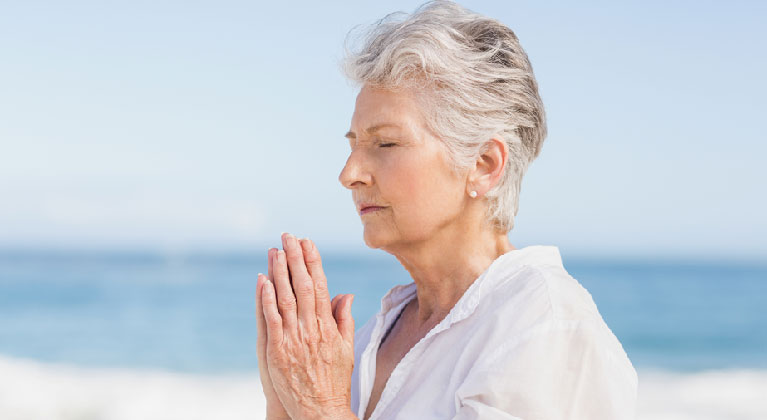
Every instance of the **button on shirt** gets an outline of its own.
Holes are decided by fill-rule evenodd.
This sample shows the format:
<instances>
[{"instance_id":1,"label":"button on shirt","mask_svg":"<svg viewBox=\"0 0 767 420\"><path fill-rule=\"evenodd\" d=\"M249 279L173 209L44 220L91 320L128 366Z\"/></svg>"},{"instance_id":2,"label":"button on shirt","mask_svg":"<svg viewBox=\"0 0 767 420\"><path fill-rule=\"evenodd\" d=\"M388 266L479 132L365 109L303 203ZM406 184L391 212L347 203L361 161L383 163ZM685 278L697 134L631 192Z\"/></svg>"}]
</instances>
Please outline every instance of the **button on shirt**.
<instances>
[{"instance_id":1,"label":"button on shirt","mask_svg":"<svg viewBox=\"0 0 767 420\"><path fill-rule=\"evenodd\" d=\"M497 258L470 286L444 319L411 349L393 370L370 419L436 420L501 419L547 420L562 419L606 420L634 419L637 393L637 375L621 344L603 320L590 294L564 269L558 248L554 246L529 246L510 251ZM376 373L376 357L382 338L407 303L416 297L415 283L393 287L382 299L380 311L355 333L355 366L352 377L351 409L361 420L366 412Z\"/></svg>"}]
</instances>

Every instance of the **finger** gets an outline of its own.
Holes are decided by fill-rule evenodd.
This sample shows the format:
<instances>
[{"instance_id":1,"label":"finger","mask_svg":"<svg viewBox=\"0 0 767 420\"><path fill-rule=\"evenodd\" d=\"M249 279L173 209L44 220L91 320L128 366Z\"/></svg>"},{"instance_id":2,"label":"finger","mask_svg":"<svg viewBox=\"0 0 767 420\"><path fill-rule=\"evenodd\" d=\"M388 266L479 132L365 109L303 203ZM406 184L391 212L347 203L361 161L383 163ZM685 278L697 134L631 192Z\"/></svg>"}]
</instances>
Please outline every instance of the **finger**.
<instances>
[{"instance_id":1,"label":"finger","mask_svg":"<svg viewBox=\"0 0 767 420\"><path fill-rule=\"evenodd\" d=\"M283 336L283 319L279 311L276 293L273 283L266 278L262 290L262 302L263 312L267 333L267 344L280 346L282 344Z\"/></svg>"},{"instance_id":2,"label":"finger","mask_svg":"<svg viewBox=\"0 0 767 420\"><path fill-rule=\"evenodd\" d=\"M257 283L257 292L256 296L257 300L257 312L258 316L257 318L259 333L262 329L266 334L265 322L263 319L263 313L261 300L262 290L263 284L265 279L261 277L264 275L260 272ZM270 248L267 253L267 259L268 267L267 274L266 278L267 278L273 281L273 257L276 253L277 249L275 248ZM259 334L259 340L261 337ZM267 337L264 335L264 339Z\"/></svg>"},{"instance_id":3,"label":"finger","mask_svg":"<svg viewBox=\"0 0 767 420\"><path fill-rule=\"evenodd\" d=\"M342 305L341 305L345 296L348 296L345 294L340 294L336 296L336 302L335 306L333 310L333 315L337 324L341 316L341 311Z\"/></svg>"},{"instance_id":4,"label":"finger","mask_svg":"<svg viewBox=\"0 0 767 420\"><path fill-rule=\"evenodd\" d=\"M351 308L353 303L354 295L345 295L338 305L337 311L338 315L336 319L338 323L338 330L343 338L348 344L353 346L355 328L354 330L354 321Z\"/></svg>"},{"instance_id":5,"label":"finger","mask_svg":"<svg viewBox=\"0 0 767 420\"><path fill-rule=\"evenodd\" d=\"M263 274L259 273L257 278L256 297L256 306L257 330L257 354L259 366L261 369L266 367L265 353L267 338L267 330L262 301L263 287L266 278Z\"/></svg>"},{"instance_id":6,"label":"finger","mask_svg":"<svg viewBox=\"0 0 767 420\"><path fill-rule=\"evenodd\" d=\"M270 280L274 281L273 272L273 263L274 255L276 255L277 249L278 248L270 248L268 251L268 268L267 275Z\"/></svg>"},{"instance_id":7,"label":"finger","mask_svg":"<svg viewBox=\"0 0 767 420\"><path fill-rule=\"evenodd\" d=\"M335 321L336 314L336 310L338 303L343 295L339 294L340 295L336 295L331 302L331 313Z\"/></svg>"},{"instance_id":8,"label":"finger","mask_svg":"<svg viewBox=\"0 0 767 420\"><path fill-rule=\"evenodd\" d=\"M257 328L257 332L258 342L260 346L262 339L266 337L266 328L265 321L263 313L262 300L262 287L264 283L264 274L259 273L257 278L256 297L256 306Z\"/></svg>"},{"instance_id":9,"label":"finger","mask_svg":"<svg viewBox=\"0 0 767 420\"><path fill-rule=\"evenodd\" d=\"M273 267L273 272L274 276L273 283L273 287L276 293L276 300L280 315L281 315L285 328L292 330L296 330L297 321L296 318L296 300L291 287L289 277L285 253L283 250L279 250L274 254Z\"/></svg>"},{"instance_id":10,"label":"finger","mask_svg":"<svg viewBox=\"0 0 767 420\"><path fill-rule=\"evenodd\" d=\"M301 243L307 270L313 280L315 295L315 304L316 314L323 323L329 324L332 317L332 308L329 291L327 285L327 281L323 270L321 257L313 241L304 238Z\"/></svg>"},{"instance_id":11,"label":"finger","mask_svg":"<svg viewBox=\"0 0 767 420\"><path fill-rule=\"evenodd\" d=\"M269 248L267 255L268 264L267 277L270 281L274 282L274 269L273 271L275 257L276 259L277 248ZM263 317L263 311L260 311L260 312Z\"/></svg>"},{"instance_id":12,"label":"finger","mask_svg":"<svg viewBox=\"0 0 767 420\"><path fill-rule=\"evenodd\" d=\"M285 234L282 236L284 248L286 253L288 266L297 304L297 315L302 325L311 330L316 330L317 326L317 316L315 310L314 284L306 268L303 252L296 237L291 234Z\"/></svg>"}]
</instances>

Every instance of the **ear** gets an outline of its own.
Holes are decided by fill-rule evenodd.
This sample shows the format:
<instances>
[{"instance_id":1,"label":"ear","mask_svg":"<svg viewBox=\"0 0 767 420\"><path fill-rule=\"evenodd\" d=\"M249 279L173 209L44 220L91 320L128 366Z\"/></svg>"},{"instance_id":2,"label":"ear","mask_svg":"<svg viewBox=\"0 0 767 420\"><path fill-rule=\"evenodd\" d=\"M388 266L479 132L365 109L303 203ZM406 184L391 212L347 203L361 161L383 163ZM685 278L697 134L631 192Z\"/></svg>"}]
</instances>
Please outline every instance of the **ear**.
<instances>
[{"instance_id":1,"label":"ear","mask_svg":"<svg viewBox=\"0 0 767 420\"><path fill-rule=\"evenodd\" d=\"M500 138L495 137L486 142L483 147L482 152L475 163L474 169L470 172L467 183L467 194L473 191L477 191L477 197L483 196L496 185L497 185L504 173L508 157L508 148L505 142Z\"/></svg>"}]
</instances>

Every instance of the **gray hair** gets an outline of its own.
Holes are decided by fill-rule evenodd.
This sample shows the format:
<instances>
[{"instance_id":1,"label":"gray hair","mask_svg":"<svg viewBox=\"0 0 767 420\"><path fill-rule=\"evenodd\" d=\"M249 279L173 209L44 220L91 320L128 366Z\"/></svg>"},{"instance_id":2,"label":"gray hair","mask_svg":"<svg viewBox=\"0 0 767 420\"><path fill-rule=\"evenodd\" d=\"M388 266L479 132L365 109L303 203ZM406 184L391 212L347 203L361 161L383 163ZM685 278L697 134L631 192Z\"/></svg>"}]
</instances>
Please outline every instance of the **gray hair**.
<instances>
[{"instance_id":1,"label":"gray hair","mask_svg":"<svg viewBox=\"0 0 767 420\"><path fill-rule=\"evenodd\" d=\"M346 55L342 66L348 78L358 83L385 89L418 89L429 128L441 138L456 174L466 170L473 164L493 137L502 139L509 149L509 157L502 178L485 196L488 202L487 221L497 229L508 233L513 227L518 208L521 180L529 165L539 154L547 131L544 109L530 62L513 31L500 22L472 12L451 1L438 0L427 2L410 15L400 12L389 14L369 28L362 40L362 46L354 51L349 47L350 35L345 42Z\"/></svg>"}]
</instances>

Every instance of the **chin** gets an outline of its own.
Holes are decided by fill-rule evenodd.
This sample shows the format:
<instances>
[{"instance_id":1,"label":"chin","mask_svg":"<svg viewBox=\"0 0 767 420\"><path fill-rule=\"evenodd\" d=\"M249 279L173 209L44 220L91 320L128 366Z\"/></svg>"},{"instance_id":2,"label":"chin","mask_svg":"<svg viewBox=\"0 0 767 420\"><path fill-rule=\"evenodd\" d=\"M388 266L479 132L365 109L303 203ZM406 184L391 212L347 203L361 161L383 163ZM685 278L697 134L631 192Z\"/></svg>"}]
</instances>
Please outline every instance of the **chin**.
<instances>
[{"instance_id":1,"label":"chin","mask_svg":"<svg viewBox=\"0 0 767 420\"><path fill-rule=\"evenodd\" d=\"M384 246L388 242L386 238L384 233L376 229L365 226L364 228L363 237L365 243L369 248L374 249L379 249Z\"/></svg>"},{"instance_id":2,"label":"chin","mask_svg":"<svg viewBox=\"0 0 767 420\"><path fill-rule=\"evenodd\" d=\"M374 237L372 239L369 234L363 233L363 239L365 243L368 247L372 249L376 249L380 248L380 244L376 241Z\"/></svg>"}]
</instances>

